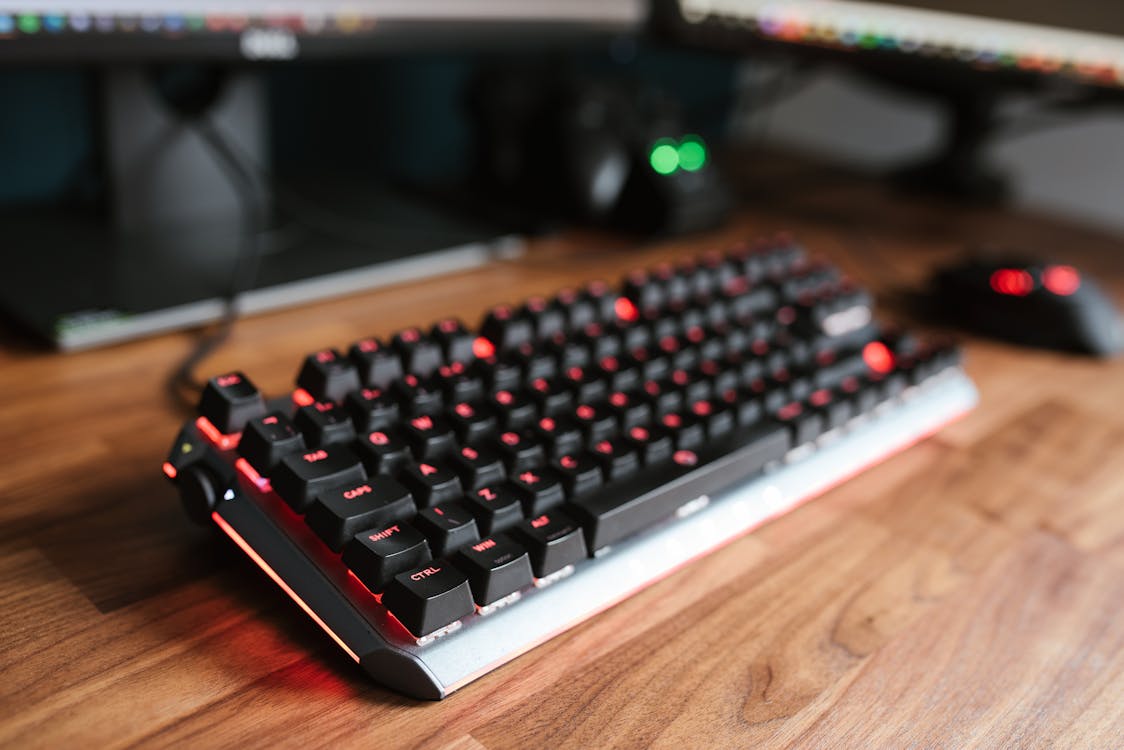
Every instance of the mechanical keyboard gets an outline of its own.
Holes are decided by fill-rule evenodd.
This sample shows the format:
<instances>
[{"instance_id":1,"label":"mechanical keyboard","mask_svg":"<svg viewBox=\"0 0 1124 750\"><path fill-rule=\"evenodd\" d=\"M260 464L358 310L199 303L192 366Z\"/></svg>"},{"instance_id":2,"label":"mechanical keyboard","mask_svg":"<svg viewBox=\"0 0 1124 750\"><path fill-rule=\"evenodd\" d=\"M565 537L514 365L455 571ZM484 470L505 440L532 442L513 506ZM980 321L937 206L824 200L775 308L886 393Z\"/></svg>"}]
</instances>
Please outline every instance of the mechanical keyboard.
<instances>
[{"instance_id":1,"label":"mechanical keyboard","mask_svg":"<svg viewBox=\"0 0 1124 750\"><path fill-rule=\"evenodd\" d=\"M218 527L376 681L413 697L437 699L651 584L682 566L940 428L975 406L976 390L960 368L957 348L882 327L872 318L872 297L831 265L813 259L790 238L780 237L630 273L616 288L602 282L492 309L475 331L454 318L400 331L388 343L373 337L307 355L292 393L267 401L243 372L224 373L207 382L195 418L182 427L163 466L191 519Z\"/></svg>"}]
</instances>

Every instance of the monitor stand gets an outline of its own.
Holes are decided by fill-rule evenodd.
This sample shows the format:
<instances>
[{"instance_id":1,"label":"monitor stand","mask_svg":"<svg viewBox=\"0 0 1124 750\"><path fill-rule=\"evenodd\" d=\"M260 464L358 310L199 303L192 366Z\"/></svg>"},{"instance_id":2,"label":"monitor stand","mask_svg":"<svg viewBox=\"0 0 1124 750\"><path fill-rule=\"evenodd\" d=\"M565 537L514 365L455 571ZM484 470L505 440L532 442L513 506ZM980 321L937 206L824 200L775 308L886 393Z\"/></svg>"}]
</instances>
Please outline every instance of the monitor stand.
<instances>
[{"instance_id":1,"label":"monitor stand","mask_svg":"<svg viewBox=\"0 0 1124 750\"><path fill-rule=\"evenodd\" d=\"M896 184L907 190L929 194L977 205L998 205L1010 195L1009 183L1005 175L987 164L986 149L997 128L995 93L991 91L963 88L933 92L945 113L945 128L941 144L934 153L919 161L898 170L892 176Z\"/></svg>"},{"instance_id":2,"label":"monitor stand","mask_svg":"<svg viewBox=\"0 0 1124 750\"><path fill-rule=\"evenodd\" d=\"M222 168L197 134L170 114L154 90L147 70L128 66L102 73L103 171L110 186L108 211L25 210L3 217L10 262L0 281L0 301L17 319L64 350L81 349L211 322L223 318L243 236L239 198ZM259 239L259 272L235 305L240 314L254 313L470 267L519 252L522 242L494 227L468 221L376 184L309 175L301 179L297 192L316 198L308 216L288 216L276 209L276 227ZM229 75L209 115L217 128L258 165L267 165L266 88L256 73L248 72Z\"/></svg>"}]
</instances>

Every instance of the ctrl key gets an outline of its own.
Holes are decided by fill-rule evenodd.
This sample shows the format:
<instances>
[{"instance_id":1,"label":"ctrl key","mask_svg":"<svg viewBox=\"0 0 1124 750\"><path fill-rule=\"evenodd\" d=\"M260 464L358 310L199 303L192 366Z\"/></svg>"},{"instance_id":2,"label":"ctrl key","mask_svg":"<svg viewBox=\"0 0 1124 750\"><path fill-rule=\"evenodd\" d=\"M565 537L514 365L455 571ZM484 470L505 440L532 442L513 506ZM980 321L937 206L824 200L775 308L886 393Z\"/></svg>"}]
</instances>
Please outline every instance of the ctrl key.
<instances>
[{"instance_id":1,"label":"ctrl key","mask_svg":"<svg viewBox=\"0 0 1124 750\"><path fill-rule=\"evenodd\" d=\"M382 602L399 621L416 637L423 637L448 625L475 611L471 590L467 577L444 560L437 560L415 569L395 576L384 592Z\"/></svg>"}]
</instances>

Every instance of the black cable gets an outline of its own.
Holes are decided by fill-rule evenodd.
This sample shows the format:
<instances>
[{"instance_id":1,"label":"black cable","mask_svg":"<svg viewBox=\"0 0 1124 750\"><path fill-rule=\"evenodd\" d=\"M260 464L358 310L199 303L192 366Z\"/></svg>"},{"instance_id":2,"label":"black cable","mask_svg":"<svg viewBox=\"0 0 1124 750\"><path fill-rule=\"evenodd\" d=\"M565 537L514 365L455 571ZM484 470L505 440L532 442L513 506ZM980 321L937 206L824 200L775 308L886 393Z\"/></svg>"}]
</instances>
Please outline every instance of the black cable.
<instances>
[{"instance_id":1,"label":"black cable","mask_svg":"<svg viewBox=\"0 0 1124 750\"><path fill-rule=\"evenodd\" d=\"M222 299L224 307L222 317L212 329L203 333L192 351L178 365L168 380L168 390L173 399L188 408L194 408L197 399L204 386L195 375L195 369L227 340L238 317L238 301L241 294L251 288L256 278L260 257L260 239L266 229L266 214L263 188L256 182L252 173L243 162L229 140L204 115L182 121L201 138L217 164L225 173L237 196L242 214L240 240L228 286L223 292Z\"/></svg>"}]
</instances>

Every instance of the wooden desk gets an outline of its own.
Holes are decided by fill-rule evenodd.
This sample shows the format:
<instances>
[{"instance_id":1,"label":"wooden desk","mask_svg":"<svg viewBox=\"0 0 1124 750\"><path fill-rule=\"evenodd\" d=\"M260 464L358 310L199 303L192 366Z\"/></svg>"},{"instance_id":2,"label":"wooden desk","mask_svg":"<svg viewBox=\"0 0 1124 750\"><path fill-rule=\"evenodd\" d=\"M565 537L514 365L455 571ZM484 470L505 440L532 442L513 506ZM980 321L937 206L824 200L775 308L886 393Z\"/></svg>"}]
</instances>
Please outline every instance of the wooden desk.
<instances>
[{"instance_id":1,"label":"wooden desk","mask_svg":"<svg viewBox=\"0 0 1124 750\"><path fill-rule=\"evenodd\" d=\"M186 746L345 745L486 748L633 746L696 747L1120 747L1124 738L1124 363L1104 363L971 341L966 366L981 388L983 405L967 419L502 668L440 703L416 703L375 686L261 574L218 536L187 524L158 467L181 418L162 390L168 369L191 348L187 333L65 357L9 341L0 367L0 746L105 747L135 743ZM288 389L304 352L452 314L476 321L487 303L540 293L748 235L789 228L893 302L895 285L918 283L930 266L972 239L1001 241L1044 252L1061 252L1103 277L1124 301L1124 247L1108 237L1043 219L950 208L893 198L875 188L826 179L749 192L755 207L726 232L632 252L619 240L577 235L537 242L528 257L470 273L245 320L205 369L243 368L271 394Z\"/></svg>"}]
</instances>

